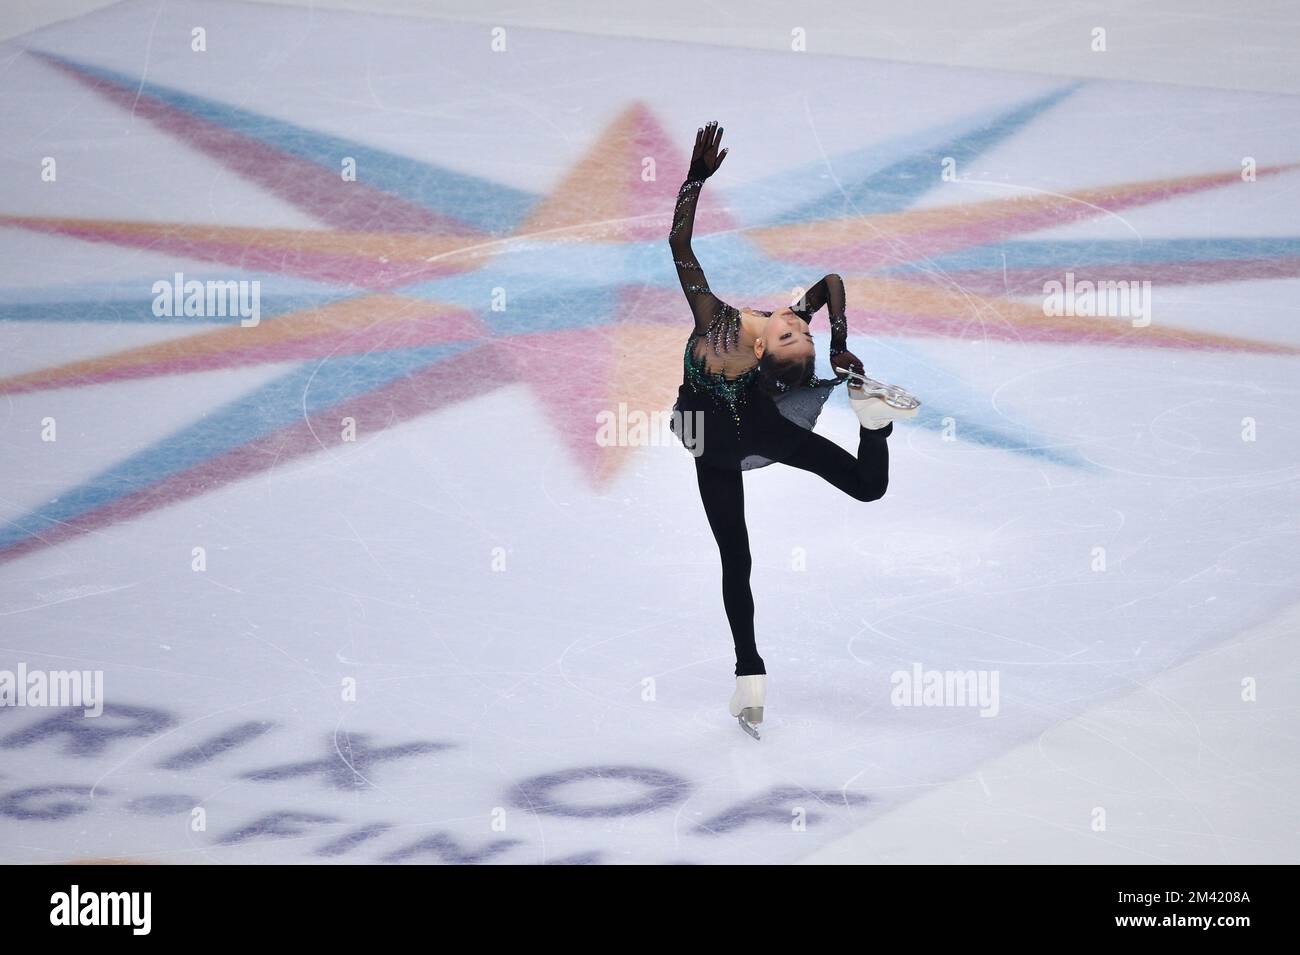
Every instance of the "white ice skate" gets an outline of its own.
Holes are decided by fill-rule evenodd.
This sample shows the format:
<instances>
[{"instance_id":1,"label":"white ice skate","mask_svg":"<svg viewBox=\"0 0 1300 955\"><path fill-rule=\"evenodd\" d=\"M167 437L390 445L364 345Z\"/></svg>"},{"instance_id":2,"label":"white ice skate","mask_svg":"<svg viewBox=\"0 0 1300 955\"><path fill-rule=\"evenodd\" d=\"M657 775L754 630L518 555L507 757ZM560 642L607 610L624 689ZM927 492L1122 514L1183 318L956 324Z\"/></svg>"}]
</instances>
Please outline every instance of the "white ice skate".
<instances>
[{"instance_id":1,"label":"white ice skate","mask_svg":"<svg viewBox=\"0 0 1300 955\"><path fill-rule=\"evenodd\" d=\"M914 418L921 404L920 400L898 386L887 384L852 371L845 371L849 378L848 393L851 406L865 429L876 430L884 427L894 418Z\"/></svg>"},{"instance_id":2,"label":"white ice skate","mask_svg":"<svg viewBox=\"0 0 1300 955\"><path fill-rule=\"evenodd\" d=\"M730 714L737 718L741 729L756 740L761 739L756 725L762 724L766 691L766 674L740 676L736 677L736 688L729 705Z\"/></svg>"}]
</instances>

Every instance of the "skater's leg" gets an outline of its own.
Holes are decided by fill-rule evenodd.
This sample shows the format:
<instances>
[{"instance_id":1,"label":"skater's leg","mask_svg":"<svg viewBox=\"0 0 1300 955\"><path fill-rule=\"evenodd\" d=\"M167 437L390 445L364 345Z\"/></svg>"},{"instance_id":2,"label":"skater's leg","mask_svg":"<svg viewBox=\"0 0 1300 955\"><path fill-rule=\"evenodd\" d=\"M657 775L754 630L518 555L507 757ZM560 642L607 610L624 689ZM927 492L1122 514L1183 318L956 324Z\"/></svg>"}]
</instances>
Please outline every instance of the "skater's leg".
<instances>
[{"instance_id":1,"label":"skater's leg","mask_svg":"<svg viewBox=\"0 0 1300 955\"><path fill-rule=\"evenodd\" d=\"M779 459L782 463L817 474L847 494L860 501L874 501L883 497L887 490L889 470L889 456L887 439L894 427L891 421L886 427L874 430L859 426L859 444L856 458L835 443L812 431L793 453Z\"/></svg>"},{"instance_id":2,"label":"skater's leg","mask_svg":"<svg viewBox=\"0 0 1300 955\"><path fill-rule=\"evenodd\" d=\"M764 662L756 650L754 628L754 605L750 584L750 573L752 564L744 513L743 479L740 471L729 471L708 466L696 458L697 480L701 499L721 557L723 602L733 636L736 658L736 676L765 674Z\"/></svg>"}]
</instances>

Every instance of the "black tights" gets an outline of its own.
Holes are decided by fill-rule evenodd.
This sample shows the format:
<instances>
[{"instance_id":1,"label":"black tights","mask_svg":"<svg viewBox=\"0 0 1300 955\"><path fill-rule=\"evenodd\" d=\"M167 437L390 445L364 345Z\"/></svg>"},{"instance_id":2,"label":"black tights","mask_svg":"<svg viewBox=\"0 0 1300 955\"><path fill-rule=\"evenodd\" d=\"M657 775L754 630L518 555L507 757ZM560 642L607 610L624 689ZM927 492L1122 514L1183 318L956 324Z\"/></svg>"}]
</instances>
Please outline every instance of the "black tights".
<instances>
[{"instance_id":1,"label":"black tights","mask_svg":"<svg viewBox=\"0 0 1300 955\"><path fill-rule=\"evenodd\" d=\"M735 646L737 676L766 673L764 664L756 649L754 627L754 604L750 586L751 558L744 512L743 472L709 467L696 458L697 479L702 502L720 553L723 599ZM778 460L784 464L814 473L859 501L874 501L884 496L888 483L888 447L886 439L892 430L892 422L883 429L870 430L860 427L858 454L855 458L839 446L812 431L793 453Z\"/></svg>"}]
</instances>

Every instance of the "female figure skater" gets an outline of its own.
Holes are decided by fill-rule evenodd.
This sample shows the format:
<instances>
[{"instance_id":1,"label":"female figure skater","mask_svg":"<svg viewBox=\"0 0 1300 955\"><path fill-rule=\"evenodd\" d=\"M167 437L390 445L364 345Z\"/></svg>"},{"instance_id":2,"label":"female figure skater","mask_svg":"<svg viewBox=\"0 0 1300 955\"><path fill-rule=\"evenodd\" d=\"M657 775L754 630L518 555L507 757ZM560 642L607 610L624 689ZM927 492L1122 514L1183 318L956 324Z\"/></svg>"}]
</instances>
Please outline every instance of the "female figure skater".
<instances>
[{"instance_id":1,"label":"female figure skater","mask_svg":"<svg viewBox=\"0 0 1300 955\"><path fill-rule=\"evenodd\" d=\"M721 557L723 600L735 646L737 683L729 709L745 731L758 740L766 694L766 669L754 643L754 604L749 582L751 562L744 512L742 471L778 462L816 474L859 501L876 501L885 494L888 482L888 439L895 417L913 417L920 402L900 389L864 377L862 363L847 348L843 280L831 273L813 285L795 305L774 312L734 308L713 295L691 245L695 211L703 182L719 168L728 150L717 151L722 132L715 120L698 130L687 178L678 193L669 242L681 285L693 313L695 326L685 345L683 379L674 408L672 429L694 455L699 493ZM857 458L811 430L832 389L849 380L848 399L860 422ZM814 371L815 350L808 324L821 307L827 306L832 333L829 357L837 378L820 381Z\"/></svg>"}]
</instances>

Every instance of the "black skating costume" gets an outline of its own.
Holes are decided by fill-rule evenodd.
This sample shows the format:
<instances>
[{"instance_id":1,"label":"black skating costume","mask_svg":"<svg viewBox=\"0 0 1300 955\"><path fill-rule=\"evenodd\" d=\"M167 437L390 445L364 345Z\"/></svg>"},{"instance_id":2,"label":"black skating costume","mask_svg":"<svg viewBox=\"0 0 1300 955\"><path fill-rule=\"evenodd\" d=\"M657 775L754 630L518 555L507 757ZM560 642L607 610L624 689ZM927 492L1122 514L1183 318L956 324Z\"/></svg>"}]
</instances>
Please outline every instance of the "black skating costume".
<instances>
[{"instance_id":1,"label":"black skating costume","mask_svg":"<svg viewBox=\"0 0 1300 955\"><path fill-rule=\"evenodd\" d=\"M723 602L735 644L737 676L767 672L755 646L753 601L749 580L752 563L744 514L742 472L777 462L814 473L856 499L870 502L884 496L888 482L888 439L894 424L875 430L859 427L857 458L812 430L825 402L834 388L847 379L816 379L771 396L758 386L758 364L733 379L707 370L706 357L710 349L716 356L737 349L741 312L714 296L691 246L695 211L705 178L689 175L678 193L669 242L681 285L694 315L695 328L687 340L683 358L683 377L674 411L691 417L697 430L681 429L675 415L673 429L679 438L691 437L701 500L721 555ZM846 328L843 285L838 276L828 275L809 290L794 311L807 322L825 304L832 327L831 357L845 350Z\"/></svg>"}]
</instances>

